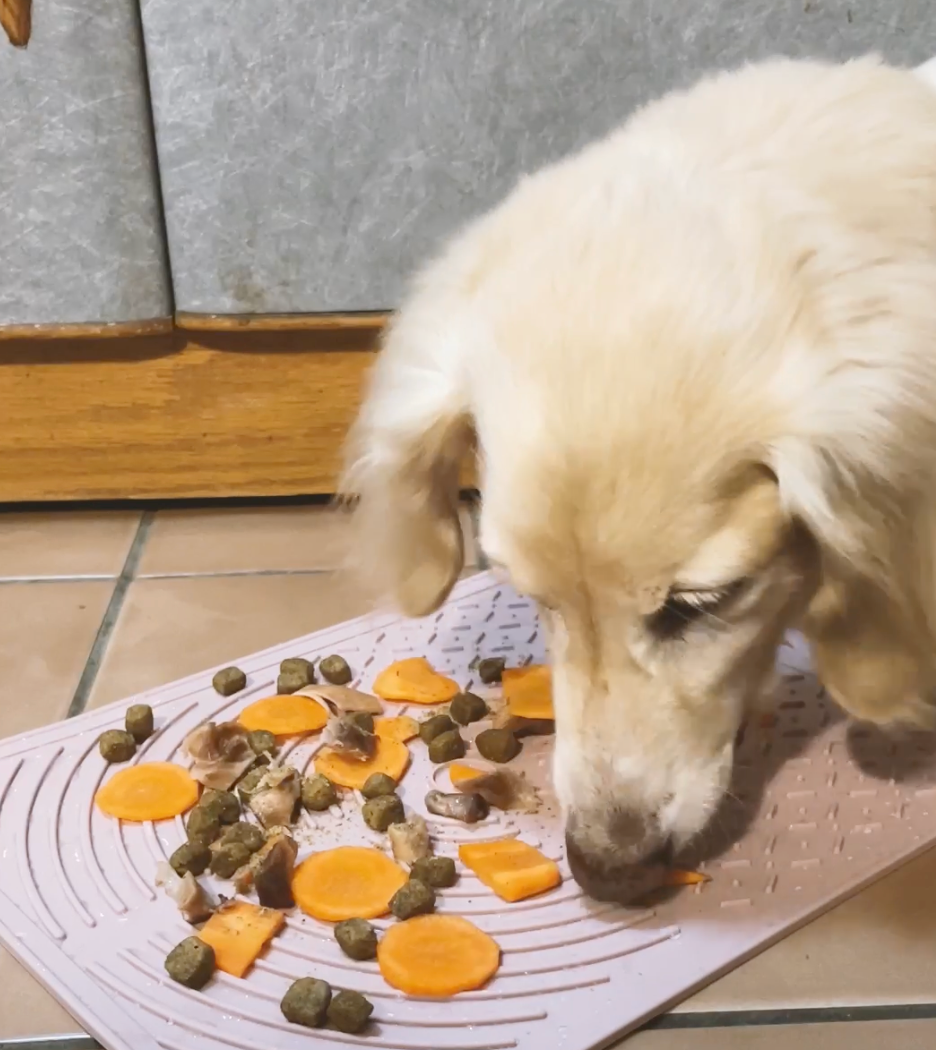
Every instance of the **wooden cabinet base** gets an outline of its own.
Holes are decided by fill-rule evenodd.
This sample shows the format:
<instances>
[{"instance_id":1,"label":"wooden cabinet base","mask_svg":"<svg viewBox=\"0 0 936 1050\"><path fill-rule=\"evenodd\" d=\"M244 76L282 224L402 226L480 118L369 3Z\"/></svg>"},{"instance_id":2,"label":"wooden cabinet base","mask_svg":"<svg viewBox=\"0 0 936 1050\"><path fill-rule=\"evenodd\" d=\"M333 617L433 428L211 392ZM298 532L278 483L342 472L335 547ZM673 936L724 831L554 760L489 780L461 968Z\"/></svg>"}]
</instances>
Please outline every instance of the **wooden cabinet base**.
<instances>
[{"instance_id":1,"label":"wooden cabinet base","mask_svg":"<svg viewBox=\"0 0 936 1050\"><path fill-rule=\"evenodd\" d=\"M13 339L0 342L0 502L108 499L151 499L312 494L334 492L342 441L359 404L364 376L373 358L379 331L372 325L319 331L175 331L167 334L124 338Z\"/></svg>"}]
</instances>

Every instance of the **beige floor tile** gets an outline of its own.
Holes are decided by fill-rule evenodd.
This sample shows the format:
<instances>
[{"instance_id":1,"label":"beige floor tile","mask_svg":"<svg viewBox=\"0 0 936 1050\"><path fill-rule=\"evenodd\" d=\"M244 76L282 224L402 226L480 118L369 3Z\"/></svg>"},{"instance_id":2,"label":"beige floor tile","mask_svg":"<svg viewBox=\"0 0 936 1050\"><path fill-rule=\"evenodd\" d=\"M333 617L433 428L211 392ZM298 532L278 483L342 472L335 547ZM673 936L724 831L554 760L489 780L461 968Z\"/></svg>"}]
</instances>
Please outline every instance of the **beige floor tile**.
<instances>
[{"instance_id":1,"label":"beige floor tile","mask_svg":"<svg viewBox=\"0 0 936 1050\"><path fill-rule=\"evenodd\" d=\"M53 1036L81 1033L80 1026L45 990L38 982L29 975L10 954L0 947L0 1041L43 1036Z\"/></svg>"},{"instance_id":2,"label":"beige floor tile","mask_svg":"<svg viewBox=\"0 0 936 1050\"><path fill-rule=\"evenodd\" d=\"M140 512L55 511L34 513L0 512L0 577L11 578L53 576L117 576L121 571L140 519Z\"/></svg>"},{"instance_id":3,"label":"beige floor tile","mask_svg":"<svg viewBox=\"0 0 936 1050\"><path fill-rule=\"evenodd\" d=\"M160 511L156 514L139 566L139 576L265 571L330 570L339 567L346 553L347 517L327 507L302 506ZM477 552L466 507L462 516L468 538L466 564L477 564Z\"/></svg>"},{"instance_id":4,"label":"beige floor tile","mask_svg":"<svg viewBox=\"0 0 936 1050\"><path fill-rule=\"evenodd\" d=\"M334 575L309 575L189 577L138 580L131 585L92 693L91 706L98 706L310 632L368 612L366 602Z\"/></svg>"},{"instance_id":5,"label":"beige floor tile","mask_svg":"<svg viewBox=\"0 0 936 1050\"><path fill-rule=\"evenodd\" d=\"M929 852L756 957L681 1005L679 1011L724 1010L876 1004L936 1002L936 908L933 903L936 880L936 852Z\"/></svg>"},{"instance_id":6,"label":"beige floor tile","mask_svg":"<svg viewBox=\"0 0 936 1050\"><path fill-rule=\"evenodd\" d=\"M608 1050L881 1050L886 1047L890 1050L931 1050L936 1044L936 1021L929 1020L833 1023L829 1024L759 1026L700 1030L664 1030L639 1033Z\"/></svg>"},{"instance_id":7,"label":"beige floor tile","mask_svg":"<svg viewBox=\"0 0 936 1050\"><path fill-rule=\"evenodd\" d=\"M111 580L93 581L83 581L0 584L0 737L5 737L49 723L65 716L100 625L114 586Z\"/></svg>"}]
</instances>

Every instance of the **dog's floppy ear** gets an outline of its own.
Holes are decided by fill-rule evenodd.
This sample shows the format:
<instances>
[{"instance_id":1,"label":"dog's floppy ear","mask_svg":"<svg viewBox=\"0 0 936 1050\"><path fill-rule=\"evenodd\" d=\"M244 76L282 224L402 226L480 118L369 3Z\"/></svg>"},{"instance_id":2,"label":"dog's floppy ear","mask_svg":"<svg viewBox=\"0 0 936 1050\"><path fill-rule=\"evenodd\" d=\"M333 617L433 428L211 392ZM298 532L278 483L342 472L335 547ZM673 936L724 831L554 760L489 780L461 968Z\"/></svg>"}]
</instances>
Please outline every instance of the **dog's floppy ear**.
<instances>
[{"instance_id":1,"label":"dog's floppy ear","mask_svg":"<svg viewBox=\"0 0 936 1050\"><path fill-rule=\"evenodd\" d=\"M460 468L471 441L472 432L462 372L462 355L452 316L443 315L444 303L417 296L391 324L373 369L362 409L349 437L342 497L353 506L354 546L351 566L381 598L390 598L406 615L421 616L432 612L446 599L464 564L463 537L458 512Z\"/></svg>"}]
</instances>

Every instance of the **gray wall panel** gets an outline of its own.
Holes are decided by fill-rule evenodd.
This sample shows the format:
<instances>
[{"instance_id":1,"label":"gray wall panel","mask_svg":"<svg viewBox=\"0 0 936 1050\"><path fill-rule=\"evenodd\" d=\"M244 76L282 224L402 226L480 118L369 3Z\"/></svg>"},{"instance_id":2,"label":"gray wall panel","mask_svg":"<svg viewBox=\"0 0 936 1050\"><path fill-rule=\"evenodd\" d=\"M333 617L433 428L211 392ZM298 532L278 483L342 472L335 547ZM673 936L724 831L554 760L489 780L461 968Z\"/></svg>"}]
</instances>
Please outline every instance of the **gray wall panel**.
<instances>
[{"instance_id":1,"label":"gray wall panel","mask_svg":"<svg viewBox=\"0 0 936 1050\"><path fill-rule=\"evenodd\" d=\"M0 33L0 324L111 322L140 320L166 315L172 310L157 194L138 14L133 0L37 0L34 6L32 38L27 50L14 50Z\"/></svg>"},{"instance_id":2,"label":"gray wall panel","mask_svg":"<svg viewBox=\"0 0 936 1050\"><path fill-rule=\"evenodd\" d=\"M335 311L383 308L397 303L408 271L458 225L501 197L521 174L563 154L616 125L635 105L670 87L687 83L704 70L776 53L846 57L874 49L901 63L916 64L936 52L935 0L511 0L293 0L281 4L242 0L142 0L178 307L193 312Z\"/></svg>"}]
</instances>

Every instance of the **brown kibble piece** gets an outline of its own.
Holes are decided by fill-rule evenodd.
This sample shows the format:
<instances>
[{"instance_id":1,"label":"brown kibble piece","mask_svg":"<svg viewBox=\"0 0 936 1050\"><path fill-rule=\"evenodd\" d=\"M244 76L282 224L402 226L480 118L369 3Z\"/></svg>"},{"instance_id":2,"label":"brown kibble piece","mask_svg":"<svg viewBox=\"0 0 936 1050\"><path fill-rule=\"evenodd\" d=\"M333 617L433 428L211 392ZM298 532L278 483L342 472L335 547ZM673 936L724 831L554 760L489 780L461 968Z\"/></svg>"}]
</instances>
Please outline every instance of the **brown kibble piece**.
<instances>
[{"instance_id":1,"label":"brown kibble piece","mask_svg":"<svg viewBox=\"0 0 936 1050\"><path fill-rule=\"evenodd\" d=\"M152 709L149 705L137 704L129 707L125 716L125 724L126 730L134 739L137 744L142 744L154 733L154 714Z\"/></svg>"},{"instance_id":2,"label":"brown kibble piece","mask_svg":"<svg viewBox=\"0 0 936 1050\"><path fill-rule=\"evenodd\" d=\"M222 879L232 878L236 871L250 860L251 852L243 843L234 841L218 846L213 852L210 867L212 873Z\"/></svg>"},{"instance_id":3,"label":"brown kibble piece","mask_svg":"<svg viewBox=\"0 0 936 1050\"><path fill-rule=\"evenodd\" d=\"M165 961L165 969L172 980L190 989L199 990L207 984L215 970L215 954L212 948L196 937L188 937L171 950Z\"/></svg>"},{"instance_id":4,"label":"brown kibble piece","mask_svg":"<svg viewBox=\"0 0 936 1050\"><path fill-rule=\"evenodd\" d=\"M187 841L174 851L169 860L169 864L180 878L189 872L194 876L200 876L208 867L211 860L211 852L208 846L201 842Z\"/></svg>"},{"instance_id":5,"label":"brown kibble piece","mask_svg":"<svg viewBox=\"0 0 936 1050\"><path fill-rule=\"evenodd\" d=\"M249 733L248 737L248 741L251 748L259 757L266 756L274 756L279 752L274 734L266 730L256 730Z\"/></svg>"},{"instance_id":6,"label":"brown kibble piece","mask_svg":"<svg viewBox=\"0 0 936 1050\"><path fill-rule=\"evenodd\" d=\"M301 791L301 801L305 809L314 812L319 812L327 810L338 801L336 789L328 778L320 774L315 774L303 779Z\"/></svg>"},{"instance_id":7,"label":"brown kibble piece","mask_svg":"<svg viewBox=\"0 0 936 1050\"><path fill-rule=\"evenodd\" d=\"M284 658L280 664L279 673L299 676L305 678L304 685L310 685L315 683L314 663L307 659L299 657Z\"/></svg>"},{"instance_id":8,"label":"brown kibble piece","mask_svg":"<svg viewBox=\"0 0 936 1050\"><path fill-rule=\"evenodd\" d=\"M384 795L392 795L396 793L397 788L397 784L389 775L382 773L375 773L370 775L360 791L366 800L374 799Z\"/></svg>"},{"instance_id":9,"label":"brown kibble piece","mask_svg":"<svg viewBox=\"0 0 936 1050\"><path fill-rule=\"evenodd\" d=\"M434 889L449 888L454 885L457 879L457 870L454 860L449 857L436 856L417 860L410 868L410 878L420 881Z\"/></svg>"},{"instance_id":10,"label":"brown kibble piece","mask_svg":"<svg viewBox=\"0 0 936 1050\"><path fill-rule=\"evenodd\" d=\"M100 735L99 742L100 755L109 763L120 763L128 761L133 757L136 751L136 742L131 734L122 730L109 730Z\"/></svg>"},{"instance_id":11,"label":"brown kibble piece","mask_svg":"<svg viewBox=\"0 0 936 1050\"><path fill-rule=\"evenodd\" d=\"M346 685L351 682L353 677L350 666L342 656L332 655L322 659L319 664L319 670L323 678L328 682L334 685Z\"/></svg>"},{"instance_id":12,"label":"brown kibble piece","mask_svg":"<svg viewBox=\"0 0 936 1050\"><path fill-rule=\"evenodd\" d=\"M282 695L286 695L294 693L310 684L306 679L305 675L292 672L287 673L285 672L278 675L276 685L277 694Z\"/></svg>"},{"instance_id":13,"label":"brown kibble piece","mask_svg":"<svg viewBox=\"0 0 936 1050\"><path fill-rule=\"evenodd\" d=\"M338 923L335 928L335 939L346 956L357 961L366 961L376 957L378 943L376 930L370 923L362 919L350 919Z\"/></svg>"},{"instance_id":14,"label":"brown kibble piece","mask_svg":"<svg viewBox=\"0 0 936 1050\"><path fill-rule=\"evenodd\" d=\"M215 815L222 825L234 824L239 820L241 813L241 805L236 795L232 792L206 789L199 802L199 807Z\"/></svg>"},{"instance_id":15,"label":"brown kibble piece","mask_svg":"<svg viewBox=\"0 0 936 1050\"><path fill-rule=\"evenodd\" d=\"M251 853L255 853L264 846L266 839L264 833L257 825L241 820L225 829L220 840L220 845L224 846L234 843L239 843L246 847Z\"/></svg>"},{"instance_id":16,"label":"brown kibble piece","mask_svg":"<svg viewBox=\"0 0 936 1050\"><path fill-rule=\"evenodd\" d=\"M488 713L488 705L482 698L470 692L465 692L452 699L449 710L451 718L456 722L462 725L468 725L484 718Z\"/></svg>"},{"instance_id":17,"label":"brown kibble piece","mask_svg":"<svg viewBox=\"0 0 936 1050\"><path fill-rule=\"evenodd\" d=\"M334 995L327 1009L327 1019L334 1028L343 1033L350 1034L357 1034L363 1031L369 1023L374 1007L363 995L355 991L342 990Z\"/></svg>"},{"instance_id":18,"label":"brown kibble piece","mask_svg":"<svg viewBox=\"0 0 936 1050\"><path fill-rule=\"evenodd\" d=\"M402 802L397 795L381 795L366 802L362 808L363 819L367 826L376 831L385 832L390 825L405 821L405 810Z\"/></svg>"},{"instance_id":19,"label":"brown kibble piece","mask_svg":"<svg viewBox=\"0 0 936 1050\"><path fill-rule=\"evenodd\" d=\"M444 733L452 731L456 729L455 724L450 716L446 714L439 714L430 717L421 723L419 727L419 736L426 744L430 744L434 739Z\"/></svg>"},{"instance_id":20,"label":"brown kibble piece","mask_svg":"<svg viewBox=\"0 0 936 1050\"><path fill-rule=\"evenodd\" d=\"M236 786L237 793L244 804L249 804L250 800L256 792L259 784L265 775L267 770L261 767L256 767L245 774Z\"/></svg>"},{"instance_id":21,"label":"brown kibble piece","mask_svg":"<svg viewBox=\"0 0 936 1050\"><path fill-rule=\"evenodd\" d=\"M207 844L216 840L220 834L221 826L220 820L217 814L199 804L190 813L186 825L187 835L190 840Z\"/></svg>"},{"instance_id":22,"label":"brown kibble piece","mask_svg":"<svg viewBox=\"0 0 936 1050\"><path fill-rule=\"evenodd\" d=\"M488 685L492 685L501 682L506 663L505 658L498 657L496 658L485 658L480 661L477 668L479 677L482 683Z\"/></svg>"},{"instance_id":23,"label":"brown kibble piece","mask_svg":"<svg viewBox=\"0 0 936 1050\"><path fill-rule=\"evenodd\" d=\"M217 671L212 679L212 685L216 692L223 696L229 696L244 689L247 683L246 674L239 668L233 666Z\"/></svg>"},{"instance_id":24,"label":"brown kibble piece","mask_svg":"<svg viewBox=\"0 0 936 1050\"><path fill-rule=\"evenodd\" d=\"M441 734L433 739L429 745L428 751L430 760L437 764L456 760L465 756L466 750L465 742L456 729Z\"/></svg>"},{"instance_id":25,"label":"brown kibble piece","mask_svg":"<svg viewBox=\"0 0 936 1050\"><path fill-rule=\"evenodd\" d=\"M498 763L507 763L520 753L522 746L513 733L505 729L488 729L479 733L475 740L475 745L482 756L490 761Z\"/></svg>"},{"instance_id":26,"label":"brown kibble piece","mask_svg":"<svg viewBox=\"0 0 936 1050\"><path fill-rule=\"evenodd\" d=\"M434 912L436 899L433 888L417 879L410 878L408 882L397 891L390 900L390 909L394 916L402 921L418 915Z\"/></svg>"},{"instance_id":27,"label":"brown kibble piece","mask_svg":"<svg viewBox=\"0 0 936 1050\"><path fill-rule=\"evenodd\" d=\"M302 978L295 981L287 991L281 1002L281 1012L288 1022L311 1028L317 1028L323 1026L332 996L331 988L326 982L311 978Z\"/></svg>"}]
</instances>

